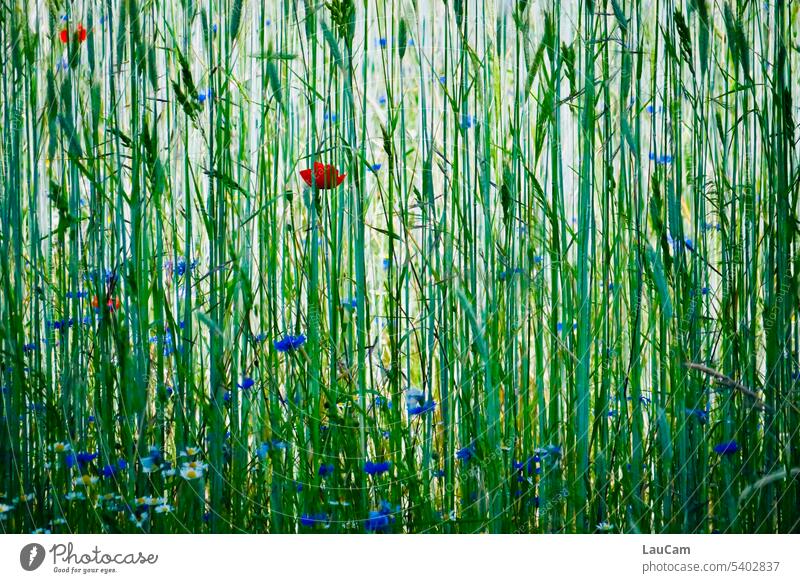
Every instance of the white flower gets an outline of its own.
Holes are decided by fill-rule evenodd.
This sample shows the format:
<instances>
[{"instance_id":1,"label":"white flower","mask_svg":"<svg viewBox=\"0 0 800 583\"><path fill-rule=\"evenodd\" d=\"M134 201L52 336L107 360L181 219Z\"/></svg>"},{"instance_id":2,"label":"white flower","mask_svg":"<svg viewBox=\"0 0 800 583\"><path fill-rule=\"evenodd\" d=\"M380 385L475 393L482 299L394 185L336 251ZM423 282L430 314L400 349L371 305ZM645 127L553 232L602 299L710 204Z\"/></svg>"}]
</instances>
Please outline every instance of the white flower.
<instances>
[{"instance_id":1,"label":"white flower","mask_svg":"<svg viewBox=\"0 0 800 583\"><path fill-rule=\"evenodd\" d=\"M169 477L175 476L177 472L174 468L170 468L172 469L165 470L163 471L163 475Z\"/></svg>"},{"instance_id":2,"label":"white flower","mask_svg":"<svg viewBox=\"0 0 800 583\"><path fill-rule=\"evenodd\" d=\"M51 526L65 525L68 522L62 517L54 519L51 522Z\"/></svg>"},{"instance_id":3,"label":"white flower","mask_svg":"<svg viewBox=\"0 0 800 583\"><path fill-rule=\"evenodd\" d=\"M55 442L51 447L52 451L57 453L61 453L70 452L71 448L70 444L63 442Z\"/></svg>"},{"instance_id":4,"label":"white flower","mask_svg":"<svg viewBox=\"0 0 800 583\"><path fill-rule=\"evenodd\" d=\"M196 455L200 452L199 448L192 446L188 446L190 447L186 447L183 451L181 451L179 455L183 457Z\"/></svg>"},{"instance_id":5,"label":"white flower","mask_svg":"<svg viewBox=\"0 0 800 583\"><path fill-rule=\"evenodd\" d=\"M13 510L14 506L2 503L0 503L0 514L4 514L9 512Z\"/></svg>"},{"instance_id":6,"label":"white flower","mask_svg":"<svg viewBox=\"0 0 800 583\"><path fill-rule=\"evenodd\" d=\"M67 501L84 500L86 499L84 493L82 492L70 492L65 495L65 498Z\"/></svg>"},{"instance_id":7,"label":"white flower","mask_svg":"<svg viewBox=\"0 0 800 583\"><path fill-rule=\"evenodd\" d=\"M31 534L51 534L51 530L44 528L38 528L34 530L33 530Z\"/></svg>"},{"instance_id":8,"label":"white flower","mask_svg":"<svg viewBox=\"0 0 800 583\"><path fill-rule=\"evenodd\" d=\"M164 503L161 504L155 507L155 512L158 514L171 513L174 508L168 504Z\"/></svg>"},{"instance_id":9,"label":"white flower","mask_svg":"<svg viewBox=\"0 0 800 583\"><path fill-rule=\"evenodd\" d=\"M604 521L605 522L602 522L597 525L597 529L602 532L610 532L614 530L614 525Z\"/></svg>"},{"instance_id":10,"label":"white flower","mask_svg":"<svg viewBox=\"0 0 800 583\"><path fill-rule=\"evenodd\" d=\"M84 475L73 479L72 483L76 486L89 486L97 483L100 479L96 476Z\"/></svg>"},{"instance_id":11,"label":"white flower","mask_svg":"<svg viewBox=\"0 0 800 583\"><path fill-rule=\"evenodd\" d=\"M142 457L141 460L142 467L142 471L148 474L153 472L159 469L155 462L153 457Z\"/></svg>"},{"instance_id":12,"label":"white flower","mask_svg":"<svg viewBox=\"0 0 800 583\"><path fill-rule=\"evenodd\" d=\"M187 480L191 480L195 479L202 478L203 474L203 467L198 467L196 468L184 463L180 471L181 477Z\"/></svg>"}]
</instances>

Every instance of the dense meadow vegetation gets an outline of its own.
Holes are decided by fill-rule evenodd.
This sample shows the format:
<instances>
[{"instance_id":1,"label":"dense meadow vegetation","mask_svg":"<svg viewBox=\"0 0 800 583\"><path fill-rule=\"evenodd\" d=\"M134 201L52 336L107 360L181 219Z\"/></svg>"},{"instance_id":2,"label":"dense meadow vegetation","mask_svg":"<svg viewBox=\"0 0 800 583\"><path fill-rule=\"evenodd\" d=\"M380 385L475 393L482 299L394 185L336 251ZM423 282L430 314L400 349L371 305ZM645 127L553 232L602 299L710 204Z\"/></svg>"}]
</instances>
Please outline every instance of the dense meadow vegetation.
<instances>
[{"instance_id":1,"label":"dense meadow vegetation","mask_svg":"<svg viewBox=\"0 0 800 583\"><path fill-rule=\"evenodd\" d=\"M0 532L652 533L797 532L800 528L800 306L798 238L800 2L729 0L105 0L9 0L0 4L0 405Z\"/></svg>"}]
</instances>

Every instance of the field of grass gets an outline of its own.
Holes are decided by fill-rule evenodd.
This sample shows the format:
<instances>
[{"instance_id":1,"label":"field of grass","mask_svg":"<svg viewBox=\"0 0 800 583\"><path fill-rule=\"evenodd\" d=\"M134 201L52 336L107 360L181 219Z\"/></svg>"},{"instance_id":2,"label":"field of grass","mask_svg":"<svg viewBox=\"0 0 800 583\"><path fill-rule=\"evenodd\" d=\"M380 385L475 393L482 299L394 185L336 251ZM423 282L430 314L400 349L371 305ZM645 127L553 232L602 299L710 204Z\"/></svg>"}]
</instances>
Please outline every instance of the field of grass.
<instances>
[{"instance_id":1,"label":"field of grass","mask_svg":"<svg viewBox=\"0 0 800 583\"><path fill-rule=\"evenodd\" d=\"M539 533L800 532L800 258L798 254L800 2L729 0L168 0L9 0L0 5L0 406L0 532Z\"/></svg>"}]
</instances>

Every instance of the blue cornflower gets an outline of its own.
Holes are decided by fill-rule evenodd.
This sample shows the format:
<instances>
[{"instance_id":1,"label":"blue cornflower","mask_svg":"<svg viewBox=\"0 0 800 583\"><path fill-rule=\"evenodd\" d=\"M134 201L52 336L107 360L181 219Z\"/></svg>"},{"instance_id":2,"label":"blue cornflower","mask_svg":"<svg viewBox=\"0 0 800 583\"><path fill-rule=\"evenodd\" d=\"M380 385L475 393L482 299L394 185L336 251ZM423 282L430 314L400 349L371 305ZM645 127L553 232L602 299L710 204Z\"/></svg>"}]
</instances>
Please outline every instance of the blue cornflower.
<instances>
[{"instance_id":1,"label":"blue cornflower","mask_svg":"<svg viewBox=\"0 0 800 583\"><path fill-rule=\"evenodd\" d=\"M686 414L690 417L696 417L698 421L702 424L706 423L708 419L708 414L706 410L702 409L692 409L686 408Z\"/></svg>"},{"instance_id":2,"label":"blue cornflower","mask_svg":"<svg viewBox=\"0 0 800 583\"><path fill-rule=\"evenodd\" d=\"M462 448L456 452L456 459L466 462L470 461L475 455L474 444L470 444L469 446Z\"/></svg>"},{"instance_id":3,"label":"blue cornflower","mask_svg":"<svg viewBox=\"0 0 800 583\"><path fill-rule=\"evenodd\" d=\"M371 511L369 513L369 518L365 520L365 529L369 532L382 532L387 530L389 526L394 520L391 507L386 501L382 502L379 510Z\"/></svg>"},{"instance_id":4,"label":"blue cornflower","mask_svg":"<svg viewBox=\"0 0 800 583\"><path fill-rule=\"evenodd\" d=\"M89 464L91 462L98 457L98 453L92 453L85 451L77 453L77 459L78 465L82 468Z\"/></svg>"},{"instance_id":5,"label":"blue cornflower","mask_svg":"<svg viewBox=\"0 0 800 583\"><path fill-rule=\"evenodd\" d=\"M371 170L374 172L376 172L380 170L382 166L380 163L376 163L371 166Z\"/></svg>"},{"instance_id":6,"label":"blue cornflower","mask_svg":"<svg viewBox=\"0 0 800 583\"><path fill-rule=\"evenodd\" d=\"M241 383L238 384L238 387L244 390L247 390L251 388L255 385L255 381L252 378L248 377L244 377L241 382Z\"/></svg>"},{"instance_id":7,"label":"blue cornflower","mask_svg":"<svg viewBox=\"0 0 800 583\"><path fill-rule=\"evenodd\" d=\"M388 270L391 264L391 260L388 258L384 258L382 261L382 266L384 270Z\"/></svg>"},{"instance_id":8,"label":"blue cornflower","mask_svg":"<svg viewBox=\"0 0 800 583\"><path fill-rule=\"evenodd\" d=\"M335 469L333 464L321 464L320 469L319 467L318 473L321 477L325 477L333 473Z\"/></svg>"},{"instance_id":9,"label":"blue cornflower","mask_svg":"<svg viewBox=\"0 0 800 583\"><path fill-rule=\"evenodd\" d=\"M280 340L273 341L275 349L279 352L287 352L296 350L306 342L306 336L302 334L296 336L292 335L288 335Z\"/></svg>"},{"instance_id":10,"label":"blue cornflower","mask_svg":"<svg viewBox=\"0 0 800 583\"><path fill-rule=\"evenodd\" d=\"M378 99L378 103L382 106L386 105L387 101L387 99L385 95L381 95Z\"/></svg>"},{"instance_id":11,"label":"blue cornflower","mask_svg":"<svg viewBox=\"0 0 800 583\"><path fill-rule=\"evenodd\" d=\"M382 38L379 39L379 45L381 48L385 48L387 45L387 39L382 37Z\"/></svg>"},{"instance_id":12,"label":"blue cornflower","mask_svg":"<svg viewBox=\"0 0 800 583\"><path fill-rule=\"evenodd\" d=\"M391 467L391 461L375 462L367 460L364 466L364 471L369 475L379 475L388 471Z\"/></svg>"},{"instance_id":13,"label":"blue cornflower","mask_svg":"<svg viewBox=\"0 0 800 583\"><path fill-rule=\"evenodd\" d=\"M316 525L323 525L328 523L329 519L327 514L323 513L319 513L315 514L303 514L301 517L301 525L307 527L313 527Z\"/></svg>"},{"instance_id":14,"label":"blue cornflower","mask_svg":"<svg viewBox=\"0 0 800 583\"><path fill-rule=\"evenodd\" d=\"M217 23L213 23L212 26L212 31L213 33L217 33L218 29L218 27Z\"/></svg>"},{"instance_id":15,"label":"blue cornflower","mask_svg":"<svg viewBox=\"0 0 800 583\"><path fill-rule=\"evenodd\" d=\"M428 401L422 405L408 408L408 414L413 416L420 415L430 412L434 411L436 406L436 401Z\"/></svg>"},{"instance_id":16,"label":"blue cornflower","mask_svg":"<svg viewBox=\"0 0 800 583\"><path fill-rule=\"evenodd\" d=\"M722 442L718 444L714 447L714 452L720 455L731 455L735 453L740 450L738 443L734 440L726 442Z\"/></svg>"}]
</instances>

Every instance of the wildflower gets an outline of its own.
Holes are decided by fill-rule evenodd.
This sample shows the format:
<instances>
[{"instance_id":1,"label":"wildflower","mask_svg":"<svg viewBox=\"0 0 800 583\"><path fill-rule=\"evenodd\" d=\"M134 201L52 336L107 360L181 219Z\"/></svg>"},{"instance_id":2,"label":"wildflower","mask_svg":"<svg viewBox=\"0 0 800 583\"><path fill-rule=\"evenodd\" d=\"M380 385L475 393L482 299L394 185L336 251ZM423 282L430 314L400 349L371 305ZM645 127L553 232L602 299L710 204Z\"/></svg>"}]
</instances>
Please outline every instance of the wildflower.
<instances>
[{"instance_id":1,"label":"wildflower","mask_svg":"<svg viewBox=\"0 0 800 583\"><path fill-rule=\"evenodd\" d=\"M119 297L110 297L107 299L106 306L109 311L115 311L121 309L121 302ZM99 301L96 295L92 297L91 304L93 308L98 309L99 305Z\"/></svg>"},{"instance_id":2,"label":"wildflower","mask_svg":"<svg viewBox=\"0 0 800 583\"><path fill-rule=\"evenodd\" d=\"M52 445L52 450L57 453L63 453L68 452L72 449L69 443L61 442L57 442Z\"/></svg>"},{"instance_id":3,"label":"wildflower","mask_svg":"<svg viewBox=\"0 0 800 583\"><path fill-rule=\"evenodd\" d=\"M189 464L184 464L181 469L180 472L181 477L186 480L192 480L202 478L203 474L203 470L199 467L195 468L188 465Z\"/></svg>"},{"instance_id":4,"label":"wildflower","mask_svg":"<svg viewBox=\"0 0 800 583\"><path fill-rule=\"evenodd\" d=\"M78 500L79 501L87 499L83 493L84 492L77 492L73 491L75 492L70 492L65 495L65 500L70 501L74 501Z\"/></svg>"},{"instance_id":5,"label":"wildflower","mask_svg":"<svg viewBox=\"0 0 800 583\"><path fill-rule=\"evenodd\" d=\"M560 446L549 444L535 450L536 456L537 458L549 456L556 457L560 457L562 453L562 449Z\"/></svg>"},{"instance_id":6,"label":"wildflower","mask_svg":"<svg viewBox=\"0 0 800 583\"><path fill-rule=\"evenodd\" d=\"M391 461L373 462L368 460L364 466L364 471L369 475L379 475L386 472L390 470L391 466Z\"/></svg>"},{"instance_id":7,"label":"wildflower","mask_svg":"<svg viewBox=\"0 0 800 583\"><path fill-rule=\"evenodd\" d=\"M734 440L726 442L722 442L718 444L713 448L715 453L722 455L731 455L735 453L740 449L738 443Z\"/></svg>"},{"instance_id":8,"label":"wildflower","mask_svg":"<svg viewBox=\"0 0 800 583\"><path fill-rule=\"evenodd\" d=\"M96 484L99 480L98 476L86 475L81 476L73 479L73 485L78 486L88 486Z\"/></svg>"},{"instance_id":9,"label":"wildflower","mask_svg":"<svg viewBox=\"0 0 800 583\"><path fill-rule=\"evenodd\" d=\"M199 448L192 446L188 446L182 451L181 451L179 455L183 457L190 456L194 456L200 453L200 452Z\"/></svg>"},{"instance_id":10,"label":"wildflower","mask_svg":"<svg viewBox=\"0 0 800 583\"><path fill-rule=\"evenodd\" d=\"M161 514L170 513L174 510L174 507L166 503L162 503L157 506L154 509L157 514Z\"/></svg>"},{"instance_id":11,"label":"wildflower","mask_svg":"<svg viewBox=\"0 0 800 583\"><path fill-rule=\"evenodd\" d=\"M306 336L302 334L296 336L292 335L288 335L279 340L273 341L273 345L278 352L288 352L296 350L306 342Z\"/></svg>"},{"instance_id":12,"label":"wildflower","mask_svg":"<svg viewBox=\"0 0 800 583\"><path fill-rule=\"evenodd\" d=\"M422 415L426 413L434 411L436 406L436 401L428 401L421 405L407 408L407 411L410 416Z\"/></svg>"},{"instance_id":13,"label":"wildflower","mask_svg":"<svg viewBox=\"0 0 800 583\"><path fill-rule=\"evenodd\" d=\"M83 43L87 37L87 32L81 23L76 26L75 37L79 43ZM60 40L63 44L67 44L69 41L69 33L67 28L65 28L60 31Z\"/></svg>"},{"instance_id":14,"label":"wildflower","mask_svg":"<svg viewBox=\"0 0 800 583\"><path fill-rule=\"evenodd\" d=\"M689 417L693 417L697 418L698 422L701 424L705 424L708 419L708 414L706 410L702 409L691 409L687 408L686 413Z\"/></svg>"},{"instance_id":15,"label":"wildflower","mask_svg":"<svg viewBox=\"0 0 800 583\"><path fill-rule=\"evenodd\" d=\"M365 520L365 529L369 532L382 532L386 531L394 519L390 505L386 501L382 502L379 510L371 511L369 513L369 518Z\"/></svg>"},{"instance_id":16,"label":"wildflower","mask_svg":"<svg viewBox=\"0 0 800 583\"><path fill-rule=\"evenodd\" d=\"M313 527L316 525L324 525L327 527L329 520L327 513L309 514L304 513L301 517L301 525L307 527Z\"/></svg>"},{"instance_id":17,"label":"wildflower","mask_svg":"<svg viewBox=\"0 0 800 583\"><path fill-rule=\"evenodd\" d=\"M4 503L0 503L0 514L6 514L12 511L15 508L11 505L5 504Z\"/></svg>"},{"instance_id":18,"label":"wildflower","mask_svg":"<svg viewBox=\"0 0 800 583\"><path fill-rule=\"evenodd\" d=\"M33 534L51 534L51 531L48 529L40 527L40 528L35 529L30 533Z\"/></svg>"},{"instance_id":19,"label":"wildflower","mask_svg":"<svg viewBox=\"0 0 800 583\"><path fill-rule=\"evenodd\" d=\"M324 478L325 477L332 474L335 470L334 465L332 464L321 464L321 465L318 471L318 475Z\"/></svg>"},{"instance_id":20,"label":"wildflower","mask_svg":"<svg viewBox=\"0 0 800 583\"><path fill-rule=\"evenodd\" d=\"M597 530L601 532L610 532L614 530L614 525L604 521L597 525Z\"/></svg>"},{"instance_id":21,"label":"wildflower","mask_svg":"<svg viewBox=\"0 0 800 583\"><path fill-rule=\"evenodd\" d=\"M310 187L315 185L318 190L331 189L343 183L347 174L340 174L336 166L323 164L315 161L313 171L310 169L301 170L300 175L305 182Z\"/></svg>"},{"instance_id":22,"label":"wildflower","mask_svg":"<svg viewBox=\"0 0 800 583\"><path fill-rule=\"evenodd\" d=\"M466 462L470 461L475 455L474 444L469 445L469 446L462 448L456 452L456 459Z\"/></svg>"},{"instance_id":23,"label":"wildflower","mask_svg":"<svg viewBox=\"0 0 800 583\"><path fill-rule=\"evenodd\" d=\"M241 383L238 384L238 387L244 390L248 390L249 389L255 385L255 381L251 378L250 377L247 377L243 378Z\"/></svg>"},{"instance_id":24,"label":"wildflower","mask_svg":"<svg viewBox=\"0 0 800 583\"><path fill-rule=\"evenodd\" d=\"M382 48L386 48L387 44L387 39L383 37L381 37L378 42L380 47Z\"/></svg>"}]
</instances>

